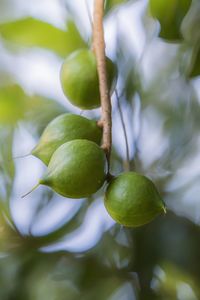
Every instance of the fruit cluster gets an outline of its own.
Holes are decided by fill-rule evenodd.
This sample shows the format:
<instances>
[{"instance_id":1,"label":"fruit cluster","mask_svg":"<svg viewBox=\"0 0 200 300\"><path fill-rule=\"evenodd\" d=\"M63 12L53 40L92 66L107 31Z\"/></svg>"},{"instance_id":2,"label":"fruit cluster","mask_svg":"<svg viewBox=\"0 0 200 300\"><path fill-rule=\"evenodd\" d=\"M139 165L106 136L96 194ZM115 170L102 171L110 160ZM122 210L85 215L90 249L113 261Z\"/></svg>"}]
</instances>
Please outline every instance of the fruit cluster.
<instances>
[{"instance_id":1,"label":"fruit cluster","mask_svg":"<svg viewBox=\"0 0 200 300\"><path fill-rule=\"evenodd\" d=\"M82 116L73 114L62 114L49 123L44 131L37 146L30 152L45 163L48 167L46 174L40 179L38 184L47 185L62 196L72 198L82 198L90 196L99 190L106 181L109 181L105 195L105 206L111 217L121 224L127 226L137 226L142 225L150 221L157 215L165 210L162 200L153 183L147 178L134 172L123 173L111 180L108 179L107 162L105 152L101 147L102 131L95 120L90 120ZM100 106L99 83L95 55L91 50L77 50L65 60L61 70L61 82L63 90L69 101L80 108L88 109L92 109ZM114 89L116 81L116 69L113 63L107 58L107 70L110 93L112 93Z\"/></svg>"}]
</instances>

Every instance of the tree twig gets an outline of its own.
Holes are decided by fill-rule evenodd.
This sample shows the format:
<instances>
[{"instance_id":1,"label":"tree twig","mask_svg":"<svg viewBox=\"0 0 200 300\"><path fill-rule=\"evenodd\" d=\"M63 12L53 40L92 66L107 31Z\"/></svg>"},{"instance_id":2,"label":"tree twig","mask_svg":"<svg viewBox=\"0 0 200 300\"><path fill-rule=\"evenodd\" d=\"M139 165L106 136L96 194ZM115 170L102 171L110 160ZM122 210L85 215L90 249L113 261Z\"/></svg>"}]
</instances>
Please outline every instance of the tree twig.
<instances>
[{"instance_id":1,"label":"tree twig","mask_svg":"<svg viewBox=\"0 0 200 300\"><path fill-rule=\"evenodd\" d=\"M122 110L120 102L120 98L116 89L115 90L115 94L116 96L118 109L120 117L121 122L124 135L125 144L126 148L126 160L124 164L124 167L125 171L130 171L130 160L129 149L127 133L124 119Z\"/></svg>"},{"instance_id":2,"label":"tree twig","mask_svg":"<svg viewBox=\"0 0 200 300\"><path fill-rule=\"evenodd\" d=\"M102 147L106 154L108 162L108 172L109 174L110 162L110 156L112 144L112 120L111 109L112 111L110 95L107 79L106 62L105 50L104 31L103 26L104 4L104 0L94 0L94 6L93 27L93 49L96 57L97 63L97 68L99 79L99 86L101 101L101 107L102 111L101 115L101 119L99 123L103 130L103 138Z\"/></svg>"},{"instance_id":3,"label":"tree twig","mask_svg":"<svg viewBox=\"0 0 200 300\"><path fill-rule=\"evenodd\" d=\"M86 0L85 0L87 13L88 15L89 22L91 27L93 27L93 23L91 14L88 1Z\"/></svg>"}]
</instances>

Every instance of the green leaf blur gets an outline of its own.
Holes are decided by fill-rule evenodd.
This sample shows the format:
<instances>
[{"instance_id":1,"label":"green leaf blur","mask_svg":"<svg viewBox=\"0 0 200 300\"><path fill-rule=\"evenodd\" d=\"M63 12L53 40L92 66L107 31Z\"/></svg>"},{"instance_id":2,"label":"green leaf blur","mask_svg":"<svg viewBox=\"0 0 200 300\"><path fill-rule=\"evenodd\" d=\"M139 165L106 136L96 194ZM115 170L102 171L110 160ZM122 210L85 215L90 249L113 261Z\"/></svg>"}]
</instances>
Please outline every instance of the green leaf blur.
<instances>
[{"instance_id":1,"label":"green leaf blur","mask_svg":"<svg viewBox=\"0 0 200 300\"><path fill-rule=\"evenodd\" d=\"M85 43L80 35L80 34L73 22L72 21L68 21L66 31L57 28L52 25L36 19L30 17L28 18L21 19L14 21L0 24L0 35L7 41L20 46L29 47L39 47L53 51L59 55L64 57L71 53L74 49L85 47Z\"/></svg>"},{"instance_id":2,"label":"green leaf blur","mask_svg":"<svg viewBox=\"0 0 200 300\"><path fill-rule=\"evenodd\" d=\"M17 122L19 120L23 118L25 111L26 107L25 96L22 89L19 86L15 85L9 85L4 87L0 88L0 124L13 124Z\"/></svg>"},{"instance_id":3,"label":"green leaf blur","mask_svg":"<svg viewBox=\"0 0 200 300\"><path fill-rule=\"evenodd\" d=\"M105 3L105 8L106 12L108 12L113 9L117 7L118 5L123 4L126 2L130 1L129 0L123 1L125 0L106 0Z\"/></svg>"},{"instance_id":4,"label":"green leaf blur","mask_svg":"<svg viewBox=\"0 0 200 300\"><path fill-rule=\"evenodd\" d=\"M182 39L181 26L182 21L189 9L191 4L191 0L178 0L170 1L154 0L150 0L149 2L150 12L154 18L155 17L160 23L161 28L159 36L163 38L170 41L177 41L181 39Z\"/></svg>"}]
</instances>

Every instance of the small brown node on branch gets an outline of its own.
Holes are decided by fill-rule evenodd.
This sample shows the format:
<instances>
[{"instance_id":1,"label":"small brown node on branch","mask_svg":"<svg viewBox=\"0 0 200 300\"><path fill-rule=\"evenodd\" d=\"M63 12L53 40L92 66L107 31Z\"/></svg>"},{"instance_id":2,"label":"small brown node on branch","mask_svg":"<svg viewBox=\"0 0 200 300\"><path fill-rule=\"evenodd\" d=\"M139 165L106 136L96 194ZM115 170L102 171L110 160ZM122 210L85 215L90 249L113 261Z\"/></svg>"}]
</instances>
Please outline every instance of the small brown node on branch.
<instances>
[{"instance_id":1,"label":"small brown node on branch","mask_svg":"<svg viewBox=\"0 0 200 300\"><path fill-rule=\"evenodd\" d=\"M101 128L105 127L104 126L104 124L103 119L102 121L101 119L97 121L97 126Z\"/></svg>"},{"instance_id":2,"label":"small brown node on branch","mask_svg":"<svg viewBox=\"0 0 200 300\"><path fill-rule=\"evenodd\" d=\"M109 145L105 144L102 144L101 147L107 155L108 153L109 155Z\"/></svg>"}]
</instances>

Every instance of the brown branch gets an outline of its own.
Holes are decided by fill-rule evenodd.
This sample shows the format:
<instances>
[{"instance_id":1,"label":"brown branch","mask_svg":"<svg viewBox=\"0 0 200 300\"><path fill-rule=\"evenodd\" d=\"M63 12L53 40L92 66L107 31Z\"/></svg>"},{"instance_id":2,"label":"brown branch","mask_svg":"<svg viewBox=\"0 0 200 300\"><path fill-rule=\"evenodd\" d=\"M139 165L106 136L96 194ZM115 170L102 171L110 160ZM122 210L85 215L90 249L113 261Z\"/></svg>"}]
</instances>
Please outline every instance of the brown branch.
<instances>
[{"instance_id":1,"label":"brown branch","mask_svg":"<svg viewBox=\"0 0 200 300\"><path fill-rule=\"evenodd\" d=\"M101 119L99 123L103 130L103 138L102 147L106 153L108 161L108 172L109 170L109 165L110 155L112 144L112 120L111 109L112 111L110 95L107 79L106 62L105 50L104 31L103 26L104 4L104 0L94 0L94 6L93 27L93 49L96 57L97 63L97 68L99 79L99 86L101 101L101 107L102 111L101 115Z\"/></svg>"}]
</instances>

